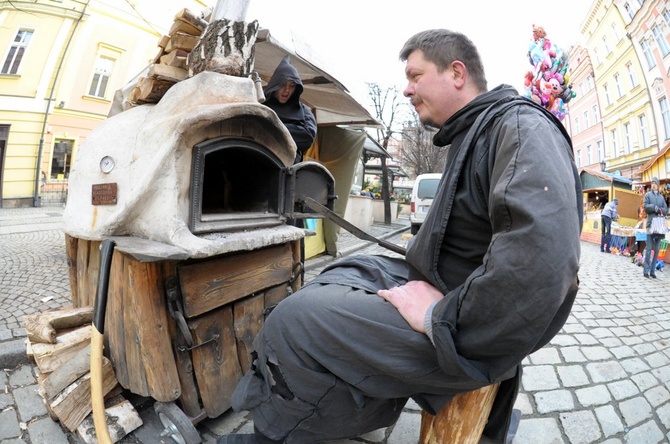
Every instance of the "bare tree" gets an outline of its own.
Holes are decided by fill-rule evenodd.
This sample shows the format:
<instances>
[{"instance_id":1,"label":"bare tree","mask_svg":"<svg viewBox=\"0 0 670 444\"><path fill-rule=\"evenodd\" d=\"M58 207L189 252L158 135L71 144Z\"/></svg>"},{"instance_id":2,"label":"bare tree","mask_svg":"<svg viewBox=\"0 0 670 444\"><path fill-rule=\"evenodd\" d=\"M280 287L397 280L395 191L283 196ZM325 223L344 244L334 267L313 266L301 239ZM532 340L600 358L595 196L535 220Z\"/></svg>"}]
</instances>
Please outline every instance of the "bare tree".
<instances>
[{"instance_id":1,"label":"bare tree","mask_svg":"<svg viewBox=\"0 0 670 444\"><path fill-rule=\"evenodd\" d=\"M402 133L402 164L416 175L427 173L442 172L445 165L447 147L438 147L433 144L432 139L437 130L427 128L419 121L417 113L412 113L412 118L404 123Z\"/></svg>"},{"instance_id":2,"label":"bare tree","mask_svg":"<svg viewBox=\"0 0 670 444\"><path fill-rule=\"evenodd\" d=\"M376 119L382 123L385 127L377 129L377 140L382 147L386 150L390 140L395 131L394 126L397 122L402 111L401 106L402 95L397 87L382 88L377 83L368 83L369 92L369 96L372 102ZM382 198L384 202L384 224L391 224L390 194L389 189L389 175L385 157L381 157L382 181Z\"/></svg>"}]
</instances>

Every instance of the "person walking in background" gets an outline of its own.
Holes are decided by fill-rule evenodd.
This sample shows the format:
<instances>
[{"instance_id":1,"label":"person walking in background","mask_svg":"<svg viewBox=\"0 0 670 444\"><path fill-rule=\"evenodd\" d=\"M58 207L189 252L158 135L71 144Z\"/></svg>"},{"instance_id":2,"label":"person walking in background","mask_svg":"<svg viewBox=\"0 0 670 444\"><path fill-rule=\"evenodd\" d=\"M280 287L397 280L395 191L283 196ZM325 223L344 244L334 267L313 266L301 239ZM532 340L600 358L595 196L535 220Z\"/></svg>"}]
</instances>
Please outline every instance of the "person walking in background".
<instances>
[{"instance_id":1,"label":"person walking in background","mask_svg":"<svg viewBox=\"0 0 670 444\"><path fill-rule=\"evenodd\" d=\"M286 55L279 63L264 90L266 98L264 104L273 110L288 129L297 147L295 163L302 161L304 153L310 148L314 141L317 131L316 119L308 106L299 101L303 90L303 83L296 68L290 62L290 56Z\"/></svg>"},{"instance_id":2,"label":"person walking in background","mask_svg":"<svg viewBox=\"0 0 670 444\"><path fill-rule=\"evenodd\" d=\"M611 236L611 225L613 220L617 220L619 217L617 210L618 206L618 198L614 198L612 201L607 203L601 213L601 239L600 252L611 252L610 246Z\"/></svg>"},{"instance_id":3,"label":"person walking in background","mask_svg":"<svg viewBox=\"0 0 670 444\"><path fill-rule=\"evenodd\" d=\"M655 273L661 240L665 238L665 233L658 233L654 231L652 226L654 219L662 219L663 227L665 227L665 218L668 208L664 197L660 194L659 189L660 183L658 177L653 177L651 183L651 189L645 195L643 201L644 210L647 215L646 230L647 228L647 244L646 244L643 276L649 278L657 278ZM653 249L653 257L651 252Z\"/></svg>"}]
</instances>

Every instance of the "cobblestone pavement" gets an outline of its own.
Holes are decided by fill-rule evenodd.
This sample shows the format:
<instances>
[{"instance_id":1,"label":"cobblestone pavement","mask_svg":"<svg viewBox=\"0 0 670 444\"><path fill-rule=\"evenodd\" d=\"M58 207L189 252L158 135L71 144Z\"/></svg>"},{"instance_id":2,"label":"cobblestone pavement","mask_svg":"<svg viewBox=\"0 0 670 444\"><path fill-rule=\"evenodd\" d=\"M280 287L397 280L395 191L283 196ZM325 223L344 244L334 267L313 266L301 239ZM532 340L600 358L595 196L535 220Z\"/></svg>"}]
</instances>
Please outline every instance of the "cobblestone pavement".
<instances>
[{"instance_id":1,"label":"cobblestone pavement","mask_svg":"<svg viewBox=\"0 0 670 444\"><path fill-rule=\"evenodd\" d=\"M641 268L632 264L629 258L600 253L598 245L582 242L581 286L573 311L561 332L546 346L525 360L522 390L515 406L523 415L513 444L531 444L624 443L641 444L670 442L670 273L670 266L654 280L643 278ZM62 209L37 208L33 209L0 210L0 349L0 360L15 343L25 351L21 315L69 304L69 287L63 237L57 217ZM36 368L26 361L12 365L2 364L0 382L6 389L0 393L0 443L79 443L80 439L49 418L41 398L36 391ZM340 443L417 444L421 410L411 402L394 426ZM120 442L125 443L171 443L171 439L158 437L162 428L153 410L153 400L128 395L144 420L144 425ZM252 424L246 414L229 411L218 418L205 420L196 425L205 443L214 443L218 436L236 431L251 431ZM360 242L344 234L342 251L352 254L395 254L375 244L353 251ZM312 278L328 261L307 263L306 281ZM399 233L386 240L401 244L405 242ZM529 260L541 260L530 253ZM375 228L379 237L385 231Z\"/></svg>"}]
</instances>

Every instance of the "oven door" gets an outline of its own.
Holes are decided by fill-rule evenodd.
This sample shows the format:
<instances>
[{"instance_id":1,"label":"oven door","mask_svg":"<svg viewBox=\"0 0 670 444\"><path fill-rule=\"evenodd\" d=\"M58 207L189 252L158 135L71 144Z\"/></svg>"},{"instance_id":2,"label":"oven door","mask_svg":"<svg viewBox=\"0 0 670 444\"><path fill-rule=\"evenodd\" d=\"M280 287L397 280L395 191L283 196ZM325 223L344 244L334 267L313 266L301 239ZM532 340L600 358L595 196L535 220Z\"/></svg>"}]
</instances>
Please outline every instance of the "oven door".
<instances>
[{"instance_id":1,"label":"oven door","mask_svg":"<svg viewBox=\"0 0 670 444\"><path fill-rule=\"evenodd\" d=\"M284 216L291 219L314 218L321 218L322 216L315 212L305 204L305 197L310 197L328 208L332 210L334 201L337 197L334 191L335 181L329 170L319 163L311 161L306 161L294 165L286 170L285 181Z\"/></svg>"}]
</instances>

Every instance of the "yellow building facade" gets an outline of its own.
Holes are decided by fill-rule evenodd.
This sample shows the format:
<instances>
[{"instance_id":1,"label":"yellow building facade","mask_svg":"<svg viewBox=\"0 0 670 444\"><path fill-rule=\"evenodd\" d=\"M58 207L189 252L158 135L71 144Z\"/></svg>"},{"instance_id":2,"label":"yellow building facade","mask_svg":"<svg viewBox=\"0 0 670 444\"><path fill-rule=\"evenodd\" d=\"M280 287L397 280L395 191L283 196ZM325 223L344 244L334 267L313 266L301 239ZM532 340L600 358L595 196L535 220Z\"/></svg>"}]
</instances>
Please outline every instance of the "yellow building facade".
<instances>
[{"instance_id":1,"label":"yellow building facade","mask_svg":"<svg viewBox=\"0 0 670 444\"><path fill-rule=\"evenodd\" d=\"M153 60L159 49L157 45L161 36L167 34L176 13L185 8L197 14L215 2L195 0L161 0L160 5L148 0L129 2L110 0L91 0L85 1L53 0L19 1L0 1L0 148L0 208L38 206L43 203L64 203L71 160L92 129L107 117L115 92L141 73Z\"/></svg>"}]
</instances>

